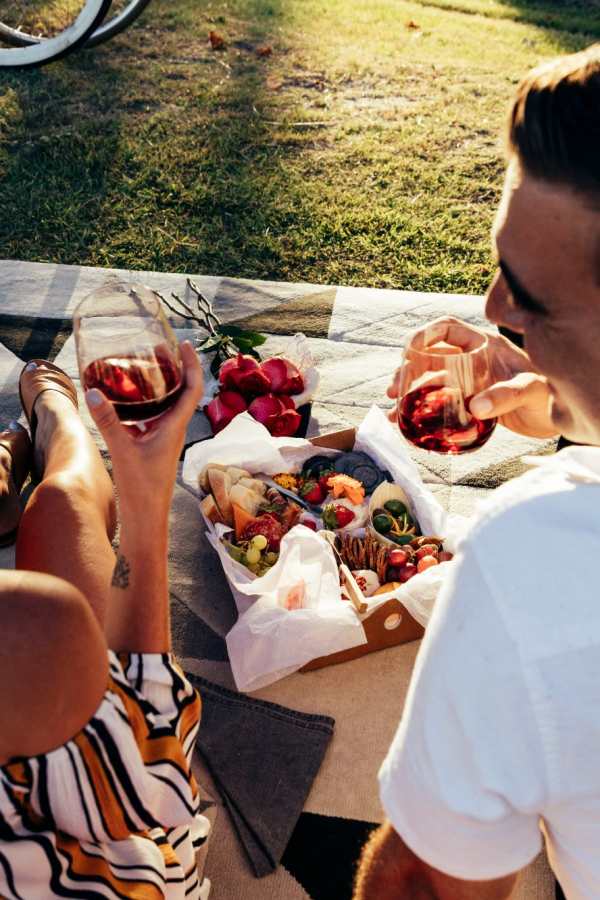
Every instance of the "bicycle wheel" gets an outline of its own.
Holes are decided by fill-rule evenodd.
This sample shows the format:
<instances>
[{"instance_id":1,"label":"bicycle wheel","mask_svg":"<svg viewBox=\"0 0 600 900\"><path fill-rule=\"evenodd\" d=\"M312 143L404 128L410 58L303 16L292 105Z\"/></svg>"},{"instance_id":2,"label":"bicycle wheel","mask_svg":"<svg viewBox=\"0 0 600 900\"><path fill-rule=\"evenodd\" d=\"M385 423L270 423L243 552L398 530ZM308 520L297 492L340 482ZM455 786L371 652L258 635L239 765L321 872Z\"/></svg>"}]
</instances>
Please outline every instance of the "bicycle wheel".
<instances>
[{"instance_id":1,"label":"bicycle wheel","mask_svg":"<svg viewBox=\"0 0 600 900\"><path fill-rule=\"evenodd\" d=\"M111 5L112 0L85 0L85 4L80 13L72 24L56 36L44 39L34 39L29 45L0 49L0 68L18 68L39 66L63 57L80 47L103 21Z\"/></svg>"},{"instance_id":2,"label":"bicycle wheel","mask_svg":"<svg viewBox=\"0 0 600 900\"><path fill-rule=\"evenodd\" d=\"M85 46L91 48L108 40L127 28L144 10L151 0L131 0L122 11L107 21L102 23L86 40ZM0 39L5 43L15 47L26 47L45 40L9 26L0 21Z\"/></svg>"}]
</instances>

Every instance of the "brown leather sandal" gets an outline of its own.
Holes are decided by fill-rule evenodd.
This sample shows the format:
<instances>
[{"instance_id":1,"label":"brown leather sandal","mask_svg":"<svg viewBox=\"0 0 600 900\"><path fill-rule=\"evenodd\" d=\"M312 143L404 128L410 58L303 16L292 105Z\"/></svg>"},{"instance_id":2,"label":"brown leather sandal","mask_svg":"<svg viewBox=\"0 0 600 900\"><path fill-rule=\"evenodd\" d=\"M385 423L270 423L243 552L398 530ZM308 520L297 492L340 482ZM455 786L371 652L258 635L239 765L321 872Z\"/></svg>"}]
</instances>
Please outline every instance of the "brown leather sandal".
<instances>
[{"instance_id":1,"label":"brown leather sandal","mask_svg":"<svg viewBox=\"0 0 600 900\"><path fill-rule=\"evenodd\" d=\"M19 382L19 391L22 407L30 427L31 440L32 446L35 446L35 438L37 427L37 416L35 412L35 403L40 394L48 390L54 390L69 398L78 409L78 401L75 386L71 378L60 368L47 360L41 359L32 359L26 364L21 372ZM29 368L33 362L36 368Z\"/></svg>"},{"instance_id":2,"label":"brown leather sandal","mask_svg":"<svg viewBox=\"0 0 600 900\"><path fill-rule=\"evenodd\" d=\"M10 498L15 510L15 518L14 527L0 535L0 547L6 547L11 545L15 542L22 511L18 498L24 483L32 468L33 462L33 448L27 430L16 424L16 427L0 432L0 447L4 448L10 454L12 462L10 472L10 476L15 493L8 496L6 500Z\"/></svg>"}]
</instances>

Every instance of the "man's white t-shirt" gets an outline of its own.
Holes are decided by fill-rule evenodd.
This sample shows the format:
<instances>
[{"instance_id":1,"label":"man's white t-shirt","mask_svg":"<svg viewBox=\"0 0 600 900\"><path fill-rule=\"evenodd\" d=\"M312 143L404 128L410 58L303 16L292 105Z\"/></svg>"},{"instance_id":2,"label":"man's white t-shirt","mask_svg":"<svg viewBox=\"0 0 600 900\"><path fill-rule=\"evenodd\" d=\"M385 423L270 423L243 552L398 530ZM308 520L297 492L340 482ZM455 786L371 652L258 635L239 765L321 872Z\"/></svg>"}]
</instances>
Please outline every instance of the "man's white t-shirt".
<instances>
[{"instance_id":1,"label":"man's white t-shirt","mask_svg":"<svg viewBox=\"0 0 600 900\"><path fill-rule=\"evenodd\" d=\"M519 870L538 854L544 830L551 864L569 900L600 898L600 448L571 447L543 460L535 469L498 489L486 503L455 558L420 649L401 723L379 774L382 803L391 824L414 853L430 865L459 879L488 880Z\"/></svg>"}]
</instances>

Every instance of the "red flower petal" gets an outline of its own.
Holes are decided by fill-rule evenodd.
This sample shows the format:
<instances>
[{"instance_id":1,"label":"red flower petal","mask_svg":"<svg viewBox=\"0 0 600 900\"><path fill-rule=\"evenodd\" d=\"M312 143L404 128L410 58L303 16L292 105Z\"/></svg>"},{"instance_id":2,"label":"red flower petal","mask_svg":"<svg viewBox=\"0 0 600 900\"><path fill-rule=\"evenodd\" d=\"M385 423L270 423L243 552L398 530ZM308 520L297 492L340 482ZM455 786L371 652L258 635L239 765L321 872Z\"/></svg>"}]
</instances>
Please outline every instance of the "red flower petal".
<instances>
[{"instance_id":1,"label":"red flower petal","mask_svg":"<svg viewBox=\"0 0 600 900\"><path fill-rule=\"evenodd\" d=\"M284 406L279 398L270 393L256 398L250 404L248 408L249 413L258 421L263 424L267 425L268 420L272 417L278 417L284 410Z\"/></svg>"}]
</instances>

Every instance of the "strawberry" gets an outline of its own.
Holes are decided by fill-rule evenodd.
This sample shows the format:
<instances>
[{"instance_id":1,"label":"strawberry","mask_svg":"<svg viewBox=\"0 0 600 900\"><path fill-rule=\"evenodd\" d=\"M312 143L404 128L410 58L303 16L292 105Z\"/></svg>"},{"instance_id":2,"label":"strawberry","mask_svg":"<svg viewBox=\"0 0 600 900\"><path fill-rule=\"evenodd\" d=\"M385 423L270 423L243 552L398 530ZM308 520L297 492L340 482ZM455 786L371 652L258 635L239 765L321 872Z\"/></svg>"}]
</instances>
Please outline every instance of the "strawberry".
<instances>
[{"instance_id":1,"label":"strawberry","mask_svg":"<svg viewBox=\"0 0 600 900\"><path fill-rule=\"evenodd\" d=\"M344 528L354 520L355 514L349 509L341 504L330 503L325 508L323 512L323 521L327 528L335 530L336 529Z\"/></svg>"},{"instance_id":2,"label":"strawberry","mask_svg":"<svg viewBox=\"0 0 600 900\"><path fill-rule=\"evenodd\" d=\"M306 481L300 489L300 496L307 502L311 504L317 505L321 503L325 496L319 483L312 481Z\"/></svg>"},{"instance_id":3,"label":"strawberry","mask_svg":"<svg viewBox=\"0 0 600 900\"><path fill-rule=\"evenodd\" d=\"M329 487L328 482L329 478L336 474L333 470L328 470L320 475L318 482L325 496L329 491Z\"/></svg>"},{"instance_id":4,"label":"strawberry","mask_svg":"<svg viewBox=\"0 0 600 900\"><path fill-rule=\"evenodd\" d=\"M354 512L341 504L336 504L334 508L336 517L338 522L338 528L342 528L346 526L354 520L355 516Z\"/></svg>"}]
</instances>

